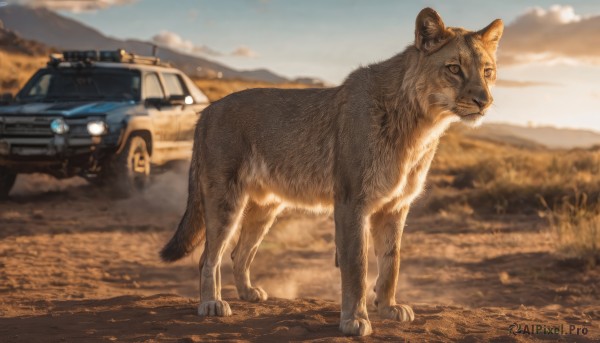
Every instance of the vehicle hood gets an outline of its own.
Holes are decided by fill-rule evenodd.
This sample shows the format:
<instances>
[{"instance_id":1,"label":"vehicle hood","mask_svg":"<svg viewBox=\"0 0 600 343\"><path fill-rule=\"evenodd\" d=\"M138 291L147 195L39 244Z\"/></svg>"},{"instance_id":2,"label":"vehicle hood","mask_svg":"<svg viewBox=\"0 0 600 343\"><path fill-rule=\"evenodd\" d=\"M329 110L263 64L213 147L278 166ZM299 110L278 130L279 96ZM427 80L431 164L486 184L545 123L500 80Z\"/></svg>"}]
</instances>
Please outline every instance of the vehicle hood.
<instances>
[{"instance_id":1,"label":"vehicle hood","mask_svg":"<svg viewBox=\"0 0 600 343\"><path fill-rule=\"evenodd\" d=\"M38 103L16 104L0 107L0 116L11 115L61 116L70 117L98 115L104 115L117 110L121 111L126 107L131 107L136 105L134 101L126 102L113 102L104 101L100 102L72 102L50 103Z\"/></svg>"}]
</instances>

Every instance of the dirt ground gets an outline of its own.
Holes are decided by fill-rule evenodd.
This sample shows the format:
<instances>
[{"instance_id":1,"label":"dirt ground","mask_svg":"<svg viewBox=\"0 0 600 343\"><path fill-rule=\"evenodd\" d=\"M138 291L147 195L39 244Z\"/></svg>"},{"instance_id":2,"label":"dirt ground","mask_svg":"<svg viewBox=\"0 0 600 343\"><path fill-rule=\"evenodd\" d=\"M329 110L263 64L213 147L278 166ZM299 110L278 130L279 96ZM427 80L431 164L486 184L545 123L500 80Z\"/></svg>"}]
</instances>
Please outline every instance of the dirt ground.
<instances>
[{"instance_id":1,"label":"dirt ground","mask_svg":"<svg viewBox=\"0 0 600 343\"><path fill-rule=\"evenodd\" d=\"M252 279L269 293L270 299L264 303L248 303L237 300L229 258L223 268L223 294L235 314L227 318L202 318L196 315L198 300L198 252L174 264L163 264L158 257L158 251L171 235L180 217L186 198L186 174L169 172L158 176L147 192L132 199L115 201L80 179L57 181L41 175L21 176L10 200L0 204L0 342L79 342L110 341L163 342L236 341L275 342L308 340L325 342L350 340L338 332L340 287L339 272L334 265L333 223L330 217L289 211L281 216L261 246L253 264ZM553 252L553 242L543 220L533 216L500 216L481 218L443 213L431 214L417 207L410 215L403 239L401 277L397 295L399 300L412 306L417 317L413 323L400 323L380 319L375 311L370 314L374 332L369 338L352 338L357 341L464 342L510 342L533 341L600 342L600 268L585 268L576 263L559 259ZM523 329L562 326L562 334L510 334L509 327L514 323ZM375 280L375 261L371 255L369 270L369 283Z\"/></svg>"}]
</instances>

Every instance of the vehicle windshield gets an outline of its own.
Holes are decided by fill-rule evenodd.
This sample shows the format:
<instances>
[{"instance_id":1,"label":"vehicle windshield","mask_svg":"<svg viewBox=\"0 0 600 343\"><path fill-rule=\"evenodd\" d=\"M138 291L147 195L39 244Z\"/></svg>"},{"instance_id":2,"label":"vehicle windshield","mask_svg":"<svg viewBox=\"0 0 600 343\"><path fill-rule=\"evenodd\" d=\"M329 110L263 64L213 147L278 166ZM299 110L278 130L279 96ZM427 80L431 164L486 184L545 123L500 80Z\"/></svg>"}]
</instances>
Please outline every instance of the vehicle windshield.
<instances>
[{"instance_id":1,"label":"vehicle windshield","mask_svg":"<svg viewBox=\"0 0 600 343\"><path fill-rule=\"evenodd\" d=\"M126 101L131 100L138 101L140 97L140 72L124 69L94 68L57 68L55 69L46 69L39 72L33 77L18 95L19 100L24 102L45 101L98 100Z\"/></svg>"}]
</instances>

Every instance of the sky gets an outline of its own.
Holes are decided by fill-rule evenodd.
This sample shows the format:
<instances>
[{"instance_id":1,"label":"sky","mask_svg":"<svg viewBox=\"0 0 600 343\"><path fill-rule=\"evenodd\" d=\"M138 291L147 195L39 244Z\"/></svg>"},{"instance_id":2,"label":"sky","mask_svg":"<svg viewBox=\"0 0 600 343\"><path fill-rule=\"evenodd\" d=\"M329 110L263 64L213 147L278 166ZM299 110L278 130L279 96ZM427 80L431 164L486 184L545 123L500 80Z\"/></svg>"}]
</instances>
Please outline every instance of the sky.
<instances>
[{"instance_id":1,"label":"sky","mask_svg":"<svg viewBox=\"0 0 600 343\"><path fill-rule=\"evenodd\" d=\"M266 68L287 77L307 76L320 78L332 84L339 84L355 68L389 58L414 42L414 18L423 7L429 6L437 10L447 25L479 30L497 18L503 19L506 27L499 49L498 84L493 91L495 102L487 120L525 125L545 125L600 130L600 7L600 1L518 1L514 0L492 1L457 0L451 1L433 0L421 1L377 0L225 0L12 0L47 7L97 29L107 35L122 39L127 38L151 40L163 45L220 62L238 69Z\"/></svg>"}]
</instances>

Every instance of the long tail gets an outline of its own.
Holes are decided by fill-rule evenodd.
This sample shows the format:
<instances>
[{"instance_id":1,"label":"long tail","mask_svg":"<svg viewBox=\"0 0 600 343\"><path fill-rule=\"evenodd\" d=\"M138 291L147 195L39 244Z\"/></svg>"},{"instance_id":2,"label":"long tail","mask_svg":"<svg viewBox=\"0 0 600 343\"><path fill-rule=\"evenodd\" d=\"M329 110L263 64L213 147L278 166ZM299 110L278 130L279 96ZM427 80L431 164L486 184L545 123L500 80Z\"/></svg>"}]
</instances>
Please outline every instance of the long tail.
<instances>
[{"instance_id":1,"label":"long tail","mask_svg":"<svg viewBox=\"0 0 600 343\"><path fill-rule=\"evenodd\" d=\"M161 259L166 262L172 262L180 259L191 253L194 249L204 241L206 233L203 210L202 193L200 187L198 160L194 158L190 166L188 204L185 212L174 235L170 240L163 248L160 253ZM196 146L194 146L194 156L197 152Z\"/></svg>"}]
</instances>

